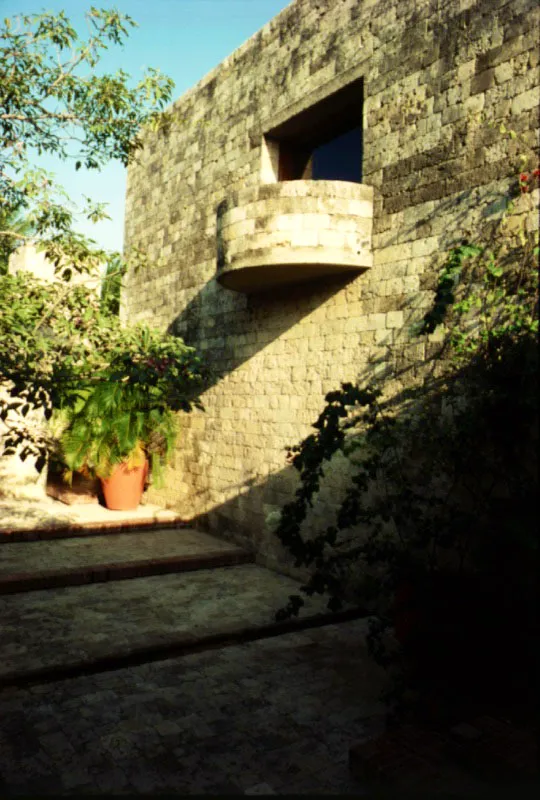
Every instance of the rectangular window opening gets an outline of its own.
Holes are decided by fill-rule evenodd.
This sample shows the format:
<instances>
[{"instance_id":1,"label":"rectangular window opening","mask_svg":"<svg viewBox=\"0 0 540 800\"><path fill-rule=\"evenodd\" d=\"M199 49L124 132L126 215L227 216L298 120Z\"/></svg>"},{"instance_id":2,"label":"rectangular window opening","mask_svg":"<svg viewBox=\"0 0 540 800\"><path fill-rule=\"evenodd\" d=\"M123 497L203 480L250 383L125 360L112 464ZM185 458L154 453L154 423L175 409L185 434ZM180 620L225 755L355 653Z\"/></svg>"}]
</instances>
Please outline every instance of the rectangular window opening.
<instances>
[{"instance_id":1,"label":"rectangular window opening","mask_svg":"<svg viewBox=\"0 0 540 800\"><path fill-rule=\"evenodd\" d=\"M340 180L360 183L362 178L363 132L363 79L358 79L271 130L265 135L265 168L262 173L269 181L308 180Z\"/></svg>"}]
</instances>

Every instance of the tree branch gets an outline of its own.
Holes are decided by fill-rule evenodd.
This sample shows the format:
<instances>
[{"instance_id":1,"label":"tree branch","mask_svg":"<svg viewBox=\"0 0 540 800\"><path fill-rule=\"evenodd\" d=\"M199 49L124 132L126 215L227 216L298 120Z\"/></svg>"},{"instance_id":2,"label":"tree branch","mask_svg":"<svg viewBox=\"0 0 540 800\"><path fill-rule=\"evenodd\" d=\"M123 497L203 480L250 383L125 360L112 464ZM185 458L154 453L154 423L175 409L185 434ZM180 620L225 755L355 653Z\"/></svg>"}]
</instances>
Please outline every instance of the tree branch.
<instances>
[{"instance_id":1,"label":"tree branch","mask_svg":"<svg viewBox=\"0 0 540 800\"><path fill-rule=\"evenodd\" d=\"M0 236L11 237L13 237L21 239L26 239L30 238L27 235L19 233L12 231L0 231Z\"/></svg>"}]
</instances>

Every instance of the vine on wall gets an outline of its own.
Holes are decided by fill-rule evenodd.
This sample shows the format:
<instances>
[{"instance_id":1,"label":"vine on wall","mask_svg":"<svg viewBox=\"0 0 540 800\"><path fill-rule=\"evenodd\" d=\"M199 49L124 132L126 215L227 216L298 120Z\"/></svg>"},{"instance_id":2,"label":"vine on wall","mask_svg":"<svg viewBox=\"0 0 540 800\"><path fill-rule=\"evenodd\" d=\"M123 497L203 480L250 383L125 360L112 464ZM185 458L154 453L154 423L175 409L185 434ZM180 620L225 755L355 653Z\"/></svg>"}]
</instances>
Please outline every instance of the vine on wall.
<instances>
[{"instance_id":1,"label":"vine on wall","mask_svg":"<svg viewBox=\"0 0 540 800\"><path fill-rule=\"evenodd\" d=\"M537 495L538 244L522 197L538 190L540 169L522 170L504 200L504 212L471 240L466 240L451 250L438 279L433 304L414 331L419 338L441 333L421 376L408 388L407 399L386 397L384 385L345 385L325 397L326 404L314 426L315 432L289 450L288 459L301 478L294 500L283 507L275 532L298 566L309 567L310 577L300 590L305 594L329 593L328 608L335 610L351 600L371 616L370 652L382 663L398 665L403 680L414 640L417 666L422 639L425 657L451 597L469 598L460 620L462 645L469 627L479 643L489 627L469 577L494 601L490 617L499 615L500 627L518 647L515 614L522 619L525 640L534 626L534 581L529 568L538 550L536 499ZM305 522L338 452L347 458L351 471L334 521L321 532L310 535ZM292 595L276 617L297 615L304 602L301 595ZM501 605L513 595L506 621ZM457 595L448 595L450 584L459 587ZM402 645L386 635L391 629ZM428 657L432 678L437 671ZM408 690L415 683L408 674ZM491 594L486 585L500 589Z\"/></svg>"}]
</instances>

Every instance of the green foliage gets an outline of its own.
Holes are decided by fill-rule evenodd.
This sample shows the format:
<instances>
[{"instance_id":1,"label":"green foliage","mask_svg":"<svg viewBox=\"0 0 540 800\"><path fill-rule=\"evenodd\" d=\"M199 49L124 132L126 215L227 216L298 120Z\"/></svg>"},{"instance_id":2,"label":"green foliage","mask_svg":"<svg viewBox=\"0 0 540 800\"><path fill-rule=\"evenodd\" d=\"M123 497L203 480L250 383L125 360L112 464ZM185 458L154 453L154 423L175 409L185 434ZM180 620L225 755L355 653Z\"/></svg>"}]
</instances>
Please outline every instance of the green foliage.
<instances>
[{"instance_id":1,"label":"green foliage","mask_svg":"<svg viewBox=\"0 0 540 800\"><path fill-rule=\"evenodd\" d=\"M482 248L465 243L451 250L449 257L441 273L436 290L433 307L425 316L419 328L418 333L423 334L433 333L437 327L445 321L448 312L454 304L456 299L455 292L463 271L466 259L474 258L482 255Z\"/></svg>"},{"instance_id":2,"label":"green foliage","mask_svg":"<svg viewBox=\"0 0 540 800\"><path fill-rule=\"evenodd\" d=\"M438 638L454 586L464 595L471 574L498 587L491 608L510 644L520 635L515 613L530 632L533 585L530 567L538 555L537 484L538 291L535 235L526 229L526 216L508 202L507 212L474 243L465 242L451 251L436 286L434 302L416 331L429 346L430 358L411 378L400 376L410 387L405 394L391 396L381 384L345 385L327 396L313 433L289 451L289 461L301 480L293 501L283 507L276 533L299 567L308 567L310 576L300 590L307 595L328 592L331 610L353 601L371 617L370 649L381 664L397 666L402 689L421 691L410 671L413 639L416 655L439 649L448 656L447 643ZM329 479L334 503L341 482L341 494L334 522L313 532L311 512ZM469 605L451 641L473 629L468 646L477 647L488 627ZM403 628L400 614L414 607L421 638L409 636L398 648L387 632ZM297 614L305 601L295 594L277 616L281 619ZM347 479L336 479L336 460L347 463ZM431 674L422 676L425 685L444 669L431 660ZM443 332L440 346L428 341L437 328Z\"/></svg>"},{"instance_id":3,"label":"green foliage","mask_svg":"<svg viewBox=\"0 0 540 800\"><path fill-rule=\"evenodd\" d=\"M120 300L122 284L122 280L126 271L125 266L120 259L116 258L110 260L107 266L101 289L101 309L103 313L115 316L119 316L120 306Z\"/></svg>"},{"instance_id":4,"label":"green foliage","mask_svg":"<svg viewBox=\"0 0 540 800\"><path fill-rule=\"evenodd\" d=\"M135 21L117 11L92 8L87 12L88 39L81 40L64 12L23 15L5 20L0 30L0 258L6 260L15 246L30 238L56 268L57 281L47 284L26 273L0 276L0 384L6 392L0 402L0 418L11 426L2 444L8 454L24 443L22 456L36 454L40 470L57 445L49 431L24 424L30 409L41 409L47 419L59 415L71 425L64 441L73 444L78 437L79 450L67 445L66 456L74 466L80 462L102 470L107 446L111 464L123 453L142 448L152 456L156 471L170 451L174 434L173 413L178 410L190 411L201 386L199 364L194 352L179 340L144 327L122 328L117 317L122 276L128 268L136 269L145 261L142 253L130 253L127 261L119 253L107 253L73 229L78 213L94 222L107 217L105 204L88 201L78 210L52 176L32 163L36 154L48 154L73 163L74 169L100 169L112 159L126 165L141 146L145 127L159 127L168 117L161 112L171 97L173 81L151 68L136 85L122 69L113 75L99 73L99 60L110 45L122 45ZM97 279L104 266L106 271L101 298L92 290L73 280L79 274ZM9 423L9 411L20 411L20 421L14 426ZM95 426L93 441L89 427Z\"/></svg>"},{"instance_id":5,"label":"green foliage","mask_svg":"<svg viewBox=\"0 0 540 800\"><path fill-rule=\"evenodd\" d=\"M115 75L99 74L98 67L102 53L112 44L121 45L135 23L131 18L114 10L105 10L92 7L86 15L89 32L88 40L80 40L64 12L26 15L5 19L0 31L0 145L2 164L0 175L0 213L3 218L17 209L32 228L34 238L41 242L48 257L59 265L68 262L71 269L82 271L106 260L106 254L73 230L75 210L62 188L56 185L53 177L32 163L33 153L54 155L63 160L70 159L76 168L100 169L111 159L126 164L141 145L140 132L145 125L157 124L158 114L170 99L173 81L152 68L132 87L129 75L120 69ZM106 217L105 205L88 201L81 213L93 222ZM10 226L0 229L0 238L14 236Z\"/></svg>"},{"instance_id":6,"label":"green foliage","mask_svg":"<svg viewBox=\"0 0 540 800\"><path fill-rule=\"evenodd\" d=\"M73 401L67 414L68 423L61 440L63 458L69 470L83 470L99 477L107 477L113 465L132 458L150 457L154 478L159 481L163 464L171 454L176 438L176 420L174 412L180 410L188 412L194 407L202 408L196 394L203 384L194 350L175 337L161 335L147 328L139 327L122 332L122 337L108 351L108 365L84 384L78 382L76 390L68 398Z\"/></svg>"},{"instance_id":7,"label":"green foliage","mask_svg":"<svg viewBox=\"0 0 540 800\"><path fill-rule=\"evenodd\" d=\"M175 432L174 411L189 411L200 404L197 398L203 384L200 361L193 350L176 337L158 332L146 326L123 327L116 316L103 312L96 291L83 285L44 283L27 272L0 277L0 375L9 395L0 408L0 417L5 421L11 408L26 417L30 408L43 408L47 419L58 411L69 421L64 458L71 470L84 466L100 474L107 459L113 464L140 444L150 456L157 478L163 462L171 452ZM32 441L32 454L39 456L41 467L45 462L47 453L56 450L55 444L46 430L36 439L26 427L18 425L5 439L6 452L13 452L23 440Z\"/></svg>"},{"instance_id":8,"label":"green foliage","mask_svg":"<svg viewBox=\"0 0 540 800\"><path fill-rule=\"evenodd\" d=\"M83 286L74 286L69 283L47 283L26 272L0 277L0 377L11 384L13 398L26 397L26 403L41 405L40 397L47 396L49 409L58 408L65 402L66 394L70 387L102 367L106 356L106 346L113 324L111 320L100 317L98 300L93 292ZM2 417L9 410L3 406Z\"/></svg>"},{"instance_id":9,"label":"green foliage","mask_svg":"<svg viewBox=\"0 0 540 800\"><path fill-rule=\"evenodd\" d=\"M10 230L12 235L8 236L0 236L0 276L7 274L10 255L19 247L21 242L32 233L32 228L29 222L25 221L18 210L14 208L8 210L0 211L0 231Z\"/></svg>"},{"instance_id":10,"label":"green foliage","mask_svg":"<svg viewBox=\"0 0 540 800\"><path fill-rule=\"evenodd\" d=\"M470 357L488 348L493 359L496 350L508 340L522 335L535 336L538 331L537 304L538 303L535 237L526 231L523 221L510 217L515 207L513 203L509 203L502 221L498 225L496 236L489 239L489 244L475 245L465 243L453 249L439 277L433 306L425 316L418 330L419 334L431 334L440 325L445 324L449 330L448 342L452 349L454 358L464 364Z\"/></svg>"}]
</instances>

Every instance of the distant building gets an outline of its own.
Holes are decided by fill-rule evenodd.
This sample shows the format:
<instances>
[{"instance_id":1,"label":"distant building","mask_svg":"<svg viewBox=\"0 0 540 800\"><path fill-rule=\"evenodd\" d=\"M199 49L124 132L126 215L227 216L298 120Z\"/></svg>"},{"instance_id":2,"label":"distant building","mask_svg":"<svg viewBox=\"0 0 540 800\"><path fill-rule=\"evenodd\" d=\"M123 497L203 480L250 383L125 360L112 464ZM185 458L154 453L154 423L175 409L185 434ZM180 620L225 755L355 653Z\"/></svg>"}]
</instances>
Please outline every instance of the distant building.
<instances>
[{"instance_id":1,"label":"distant building","mask_svg":"<svg viewBox=\"0 0 540 800\"><path fill-rule=\"evenodd\" d=\"M47 259L44 252L39 250L34 243L29 242L20 247L12 253L9 259L8 270L8 274L15 274L22 271L30 272L38 278L48 282L60 279L55 274L55 267L53 263ZM71 280L72 285L77 285L82 283L99 292L101 288L102 278L90 276L86 274L79 274L74 271Z\"/></svg>"}]
</instances>

